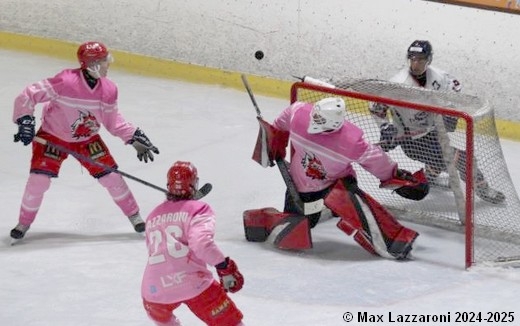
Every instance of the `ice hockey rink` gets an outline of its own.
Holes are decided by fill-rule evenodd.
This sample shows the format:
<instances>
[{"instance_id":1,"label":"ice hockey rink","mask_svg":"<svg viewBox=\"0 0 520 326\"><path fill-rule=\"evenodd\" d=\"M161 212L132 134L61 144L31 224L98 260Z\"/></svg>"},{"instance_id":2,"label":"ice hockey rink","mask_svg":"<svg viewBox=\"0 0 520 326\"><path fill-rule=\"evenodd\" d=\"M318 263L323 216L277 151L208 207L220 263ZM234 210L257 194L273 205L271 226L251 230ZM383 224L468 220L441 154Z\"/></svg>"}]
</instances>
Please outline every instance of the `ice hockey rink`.
<instances>
[{"instance_id":1,"label":"ice hockey rink","mask_svg":"<svg viewBox=\"0 0 520 326\"><path fill-rule=\"evenodd\" d=\"M480 312L483 319L493 313L512 314L514 321L505 324L520 324L520 268L480 267L464 270L464 239L463 234L402 222L421 233L414 245L412 260L399 262L371 256L337 228L334 220L323 221L312 231L314 248L304 252L286 252L275 250L268 244L250 243L245 240L242 223L242 212L247 209L266 207L282 208L285 187L277 168L264 169L250 159L258 130L255 111L246 92L219 87L143 77L110 70L109 76L119 87L119 107L126 119L143 129L161 152L152 163L145 164L137 160L134 149L103 131L103 136L123 171L164 188L166 171L175 160L190 160L197 166L201 183L211 182L214 189L205 199L217 213L217 242L225 253L236 261L245 278L243 291L231 295L244 314L246 325L384 325L460 325L456 318L466 313L468 318ZM52 75L64 68L75 67L76 63L27 54L0 50L1 81L0 86L0 123L2 135L0 169L2 184L0 191L3 212L0 224L0 324L12 326L76 326L151 325L142 307L140 293L141 278L147 257L144 238L136 233L102 187L71 157L65 162L59 179L54 179L35 222L22 243L10 247L9 230L17 224L19 206L28 173L30 149L12 141L17 126L11 121L13 99L26 85ZM127 180L140 205L143 217L164 198L164 194L137 182ZM503 140L502 145L517 191L520 187L520 143ZM288 100L256 96L265 119L270 121L288 104ZM389 323L390 313L395 322L398 315L421 315L444 316L450 321L423 323ZM202 325L187 308L181 307L175 312L184 325ZM383 315L384 322L357 322L360 314ZM344 321L349 312L355 316L352 322Z\"/></svg>"}]
</instances>

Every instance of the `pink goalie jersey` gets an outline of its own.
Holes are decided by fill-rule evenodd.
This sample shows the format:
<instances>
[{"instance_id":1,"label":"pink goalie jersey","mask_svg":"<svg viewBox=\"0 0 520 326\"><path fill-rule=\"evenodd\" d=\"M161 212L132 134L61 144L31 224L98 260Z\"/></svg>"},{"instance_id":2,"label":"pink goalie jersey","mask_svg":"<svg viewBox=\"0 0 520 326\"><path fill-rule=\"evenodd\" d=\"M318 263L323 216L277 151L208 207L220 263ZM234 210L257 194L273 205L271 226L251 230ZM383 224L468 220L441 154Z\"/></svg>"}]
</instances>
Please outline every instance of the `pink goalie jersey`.
<instances>
[{"instance_id":1,"label":"pink goalie jersey","mask_svg":"<svg viewBox=\"0 0 520 326\"><path fill-rule=\"evenodd\" d=\"M313 192L322 190L330 186L338 180L349 175L357 176L351 163L357 163L380 180L385 181L391 178L397 165L379 146L373 145L364 140L362 130L348 121L344 122L343 127L335 131L312 134L307 132L310 120L313 104L309 103L295 102L284 110L273 122L273 126L278 129L290 132L290 138L292 149L290 164L291 175L299 192Z\"/></svg>"},{"instance_id":2,"label":"pink goalie jersey","mask_svg":"<svg viewBox=\"0 0 520 326\"><path fill-rule=\"evenodd\" d=\"M76 69L67 69L62 71L55 76L30 85L24 89L20 95L15 99L13 115L13 122L25 115L34 115L35 105L39 103L43 104L42 120L41 129L67 142L77 142L84 141L97 134L102 124L112 135L119 137L126 143L131 139L136 129L133 125L125 121L118 111L117 102L118 91L116 85L107 78L99 78L97 83L93 89L90 88L80 68Z\"/></svg>"},{"instance_id":3,"label":"pink goalie jersey","mask_svg":"<svg viewBox=\"0 0 520 326\"><path fill-rule=\"evenodd\" d=\"M226 260L224 255L214 242L215 216L210 206L200 200L186 200L172 201L166 200L154 209L146 219L146 242L149 256L143 277L141 290L143 298L150 302L161 303L171 303L180 302L195 297L209 287L215 278L206 265L214 266Z\"/></svg>"}]
</instances>

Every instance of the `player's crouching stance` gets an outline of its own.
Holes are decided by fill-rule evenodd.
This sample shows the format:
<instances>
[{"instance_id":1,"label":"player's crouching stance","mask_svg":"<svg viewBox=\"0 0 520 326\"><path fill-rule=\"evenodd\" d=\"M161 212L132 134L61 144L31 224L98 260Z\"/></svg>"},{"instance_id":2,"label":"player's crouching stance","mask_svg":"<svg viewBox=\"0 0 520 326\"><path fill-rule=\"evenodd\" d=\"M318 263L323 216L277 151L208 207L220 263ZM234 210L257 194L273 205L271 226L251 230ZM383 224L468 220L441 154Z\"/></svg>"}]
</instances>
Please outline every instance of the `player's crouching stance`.
<instances>
[{"instance_id":1,"label":"player's crouching stance","mask_svg":"<svg viewBox=\"0 0 520 326\"><path fill-rule=\"evenodd\" d=\"M147 217L145 234L149 255L142 282L142 297L145 310L156 325L169 326L182 325L172 312L182 304L186 304L194 314L208 325L244 325L241 321L244 316L225 292L238 292L244 284L244 280L234 261L224 255L214 242L215 216L209 204L193 199L198 187L198 176L196 167L189 162L177 161L169 170L167 176L168 199L156 207ZM220 279L220 285L214 278L211 271L207 268L207 264L214 266Z\"/></svg>"},{"instance_id":2,"label":"player's crouching stance","mask_svg":"<svg viewBox=\"0 0 520 326\"><path fill-rule=\"evenodd\" d=\"M300 198L296 200L291 195L289 191L286 192L284 212L280 212L272 207L245 211L243 215L246 239L250 241L265 241L269 238L279 249L308 249L312 247L310 229L316 226L320 218L321 212L308 213L296 204L300 200L305 203L316 202L324 198L324 203L339 219L337 227L349 235L365 249L371 253L384 257L395 259L406 259L419 233L401 225L394 216L373 198L358 187L355 172L351 164L355 162L382 181L379 187L393 189L398 194L411 200L420 200L427 195L429 187L422 169L414 174L398 168L397 164L378 146L372 145L364 140L362 130L345 119L345 102L340 98L326 98L314 104L297 102L286 108L274 121L273 126L259 118L261 130L253 159L262 164L261 157L268 157L268 161L276 160L278 164L284 164L285 150L290 136L291 143L290 175Z\"/></svg>"}]
</instances>

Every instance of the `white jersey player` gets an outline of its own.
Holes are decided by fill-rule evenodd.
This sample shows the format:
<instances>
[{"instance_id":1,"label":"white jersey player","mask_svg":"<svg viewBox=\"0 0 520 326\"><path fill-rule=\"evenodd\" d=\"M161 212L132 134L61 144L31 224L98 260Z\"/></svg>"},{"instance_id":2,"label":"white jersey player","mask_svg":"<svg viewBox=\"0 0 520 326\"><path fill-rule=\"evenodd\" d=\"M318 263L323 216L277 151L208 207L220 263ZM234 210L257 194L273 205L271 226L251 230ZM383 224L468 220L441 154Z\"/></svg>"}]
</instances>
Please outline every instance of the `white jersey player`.
<instances>
[{"instance_id":1,"label":"white jersey player","mask_svg":"<svg viewBox=\"0 0 520 326\"><path fill-rule=\"evenodd\" d=\"M412 159L424 163L426 168L426 174L430 182L434 185L439 174L447 169L439 139L434 114L429 112L402 108L374 102L369 109L380 125L381 137L381 146L386 152L400 146L406 155ZM460 92L462 86L458 80L446 72L431 65L433 57L433 49L429 41L421 40L416 40L408 47L407 54L409 65L392 77L389 81L439 91L447 91ZM477 168L475 181L476 193L481 199L495 204L502 203L505 199L503 193L492 189L486 181L481 171ZM464 182L466 159L466 151L453 148L456 166ZM444 116L443 119L446 130L451 133L455 130L457 122L456 118Z\"/></svg>"}]
</instances>

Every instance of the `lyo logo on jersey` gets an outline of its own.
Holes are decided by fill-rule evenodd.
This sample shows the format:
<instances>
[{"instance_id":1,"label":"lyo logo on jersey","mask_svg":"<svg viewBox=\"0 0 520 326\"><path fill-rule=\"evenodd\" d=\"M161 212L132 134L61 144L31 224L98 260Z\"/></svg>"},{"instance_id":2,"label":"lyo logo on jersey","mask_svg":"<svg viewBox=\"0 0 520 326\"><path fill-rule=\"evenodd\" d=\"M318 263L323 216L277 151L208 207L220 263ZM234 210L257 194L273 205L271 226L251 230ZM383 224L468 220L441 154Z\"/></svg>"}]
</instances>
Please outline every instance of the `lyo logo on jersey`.
<instances>
[{"instance_id":1,"label":"lyo logo on jersey","mask_svg":"<svg viewBox=\"0 0 520 326\"><path fill-rule=\"evenodd\" d=\"M160 277L161 283L164 288L173 286L179 284L181 284L186 276L186 272L179 272L177 273L165 275Z\"/></svg>"}]
</instances>

